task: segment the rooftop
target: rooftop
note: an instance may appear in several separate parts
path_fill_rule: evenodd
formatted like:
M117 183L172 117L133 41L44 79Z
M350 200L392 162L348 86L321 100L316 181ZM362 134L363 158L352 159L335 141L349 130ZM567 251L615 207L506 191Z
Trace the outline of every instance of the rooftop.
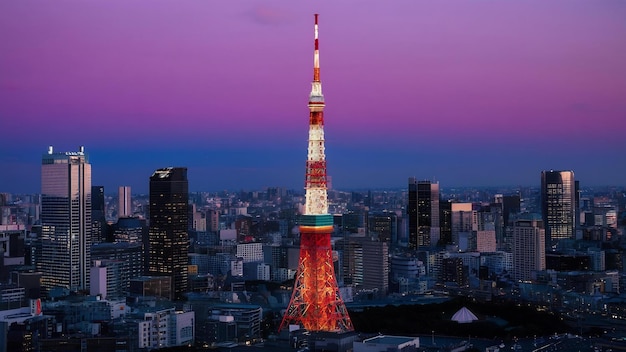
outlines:
M389 345L398 345L412 341L417 338L413 337L392 336L388 336L383 335L379 336L378 336L367 339L362 342L367 343L373 343Z

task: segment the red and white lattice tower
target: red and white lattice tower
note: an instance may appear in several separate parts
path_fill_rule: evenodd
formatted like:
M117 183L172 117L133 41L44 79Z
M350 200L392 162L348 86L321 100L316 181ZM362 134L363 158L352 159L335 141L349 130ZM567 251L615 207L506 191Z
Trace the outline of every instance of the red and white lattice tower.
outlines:
M298 325L310 331L344 332L354 330L344 302L340 295L333 267L330 235L333 230L333 216L328 213L326 163L325 158L323 109L325 105L320 78L318 34L318 15L315 14L314 76L308 106L310 111L309 122L308 155L306 166L305 188L306 192L304 213L300 219L300 230L301 238L299 262L291 299L278 331L290 325Z

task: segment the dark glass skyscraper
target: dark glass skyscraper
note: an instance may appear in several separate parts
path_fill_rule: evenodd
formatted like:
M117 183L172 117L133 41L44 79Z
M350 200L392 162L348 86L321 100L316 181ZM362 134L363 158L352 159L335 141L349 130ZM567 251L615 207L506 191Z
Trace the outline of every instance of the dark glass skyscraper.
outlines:
M187 290L188 284L187 280L188 270L187 264L188 260L188 248L189 244L187 228L188 222L188 190L187 169L181 167L157 169L150 178L149 232L148 261L147 275L158 276L172 276L172 291L175 298L180 299Z
M412 176L409 180L409 197L407 209L409 232L409 248L428 247L432 245L436 245L440 238L439 209L439 184L428 181L417 181Z
M105 215L105 205L104 186L92 186L91 190L92 194L92 243L98 243L107 241L107 225Z
M560 239L569 239L574 237L576 218L576 193L574 175L574 171L551 171L542 171L541 176L541 193L542 215L545 229L546 239L546 249L555 245Z
M417 206L417 199L418 195L417 188L417 182L414 177L410 177L408 181L408 196L407 211L408 233L408 240L409 248L416 249L418 245L417 244L417 229L418 225Z

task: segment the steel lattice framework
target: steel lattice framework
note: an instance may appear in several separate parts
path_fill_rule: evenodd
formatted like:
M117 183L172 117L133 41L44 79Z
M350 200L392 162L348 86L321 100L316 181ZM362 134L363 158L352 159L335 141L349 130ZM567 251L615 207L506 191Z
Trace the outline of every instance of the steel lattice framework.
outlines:
M306 199L304 214L300 220L300 231L301 235L300 256L291 299L278 331L289 325L298 325L310 331L344 332L354 330L344 303L340 295L333 267L330 235L333 229L333 217L328 212L326 163L324 150L324 120L323 115L324 101L320 78L318 30L318 15L315 13L315 28L314 75L308 107L310 111L309 124L308 155L306 165L305 181Z

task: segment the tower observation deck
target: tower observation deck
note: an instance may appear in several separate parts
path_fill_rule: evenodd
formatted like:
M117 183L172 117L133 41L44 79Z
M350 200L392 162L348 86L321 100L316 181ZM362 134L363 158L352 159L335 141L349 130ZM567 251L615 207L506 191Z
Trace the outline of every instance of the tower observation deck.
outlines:
M324 122L323 111L325 105L320 77L318 29L318 15L315 13L314 38L314 69L311 93L309 97L309 121L308 152L305 176L305 208L300 220L301 241L298 266L292 296L278 331L290 325L298 325L310 331L343 332L352 331L353 327L345 305L340 295L333 267L330 235L333 230L333 217L328 212L327 187L327 175L324 140Z

